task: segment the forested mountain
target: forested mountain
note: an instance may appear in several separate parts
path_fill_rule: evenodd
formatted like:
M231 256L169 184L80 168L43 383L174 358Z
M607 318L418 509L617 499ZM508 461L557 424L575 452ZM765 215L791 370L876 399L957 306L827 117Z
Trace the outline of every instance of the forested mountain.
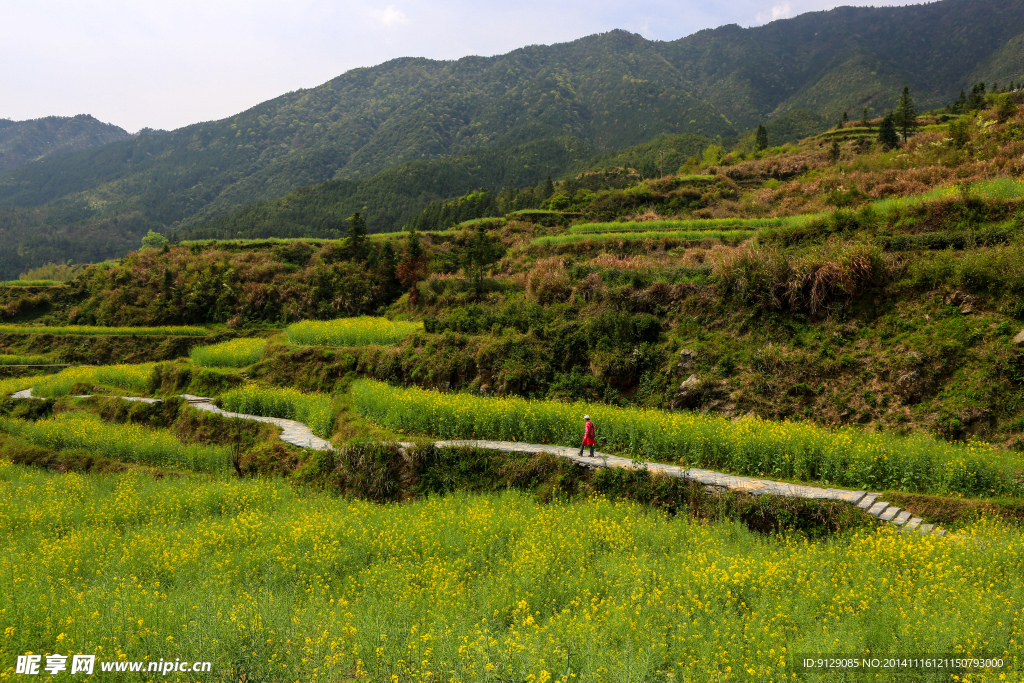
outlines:
M24 121L13 121L0 118L0 173L7 172L31 162L71 152L79 151L128 138L129 134L119 127L101 122L89 115L80 115L72 117L58 117L54 116Z
M808 14L750 29L728 26L661 43L619 30L553 46L529 46L504 55L445 61L405 58L349 72L319 87L292 92L222 121L197 124L164 134L146 134L88 150L32 163L0 176L0 242L4 252L18 244L17 258L33 266L44 252L78 259L85 249L95 258L117 254L151 228L164 231L198 226L251 204L283 196L296 188L329 180L350 185L332 185L332 202L359 207L371 217L370 231L400 228L403 216L437 198L440 191L459 195L485 183L503 183L522 145L552 145L540 158L560 157L560 139L600 156L665 135L692 134L708 138L727 138L776 119L789 122L774 129L806 133L808 124L838 118L843 111L880 113L892 107L905 83L922 107L947 103L978 79L1024 79L1024 0L945 0L925 5L877 8L844 8ZM530 183L560 171L557 165L527 169ZM440 168L449 182L440 184L432 174ZM403 206L394 211L388 205L397 196Z

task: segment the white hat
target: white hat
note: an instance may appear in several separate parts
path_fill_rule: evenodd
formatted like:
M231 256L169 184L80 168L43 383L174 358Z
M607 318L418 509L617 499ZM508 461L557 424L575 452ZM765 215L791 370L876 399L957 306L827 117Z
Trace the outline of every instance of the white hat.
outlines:
M591 419L589 415L584 415L584 419L586 420L590 420Z

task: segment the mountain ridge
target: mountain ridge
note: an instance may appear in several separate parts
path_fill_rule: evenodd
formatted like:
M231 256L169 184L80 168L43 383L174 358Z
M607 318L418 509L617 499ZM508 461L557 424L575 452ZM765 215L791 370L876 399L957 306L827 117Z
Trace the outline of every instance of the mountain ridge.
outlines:
M159 135L151 133L28 165L0 175L0 205L17 218L0 221L0 230L14 245L26 239L80 243L84 235L110 241L105 253L116 255L148 230L188 229L305 186L332 180L362 180L409 163L435 160L571 136L603 154L646 142L662 135L693 134L726 141L755 126L808 109L837 119L845 110L859 116L864 106L877 115L892 107L904 83L909 85L920 107L948 103L990 64L1001 73L1024 72L1024 49L1016 49L1018 39L1024 40L1024 0L943 0L932 4L879 8L846 8L810 13L752 28L724 26L663 43L618 29L551 46L528 46L500 55L441 61L409 56L350 71L313 88L296 90L219 121L199 123ZM368 225L372 231L397 229L399 224L380 222ZM423 206L437 197L423 196Z

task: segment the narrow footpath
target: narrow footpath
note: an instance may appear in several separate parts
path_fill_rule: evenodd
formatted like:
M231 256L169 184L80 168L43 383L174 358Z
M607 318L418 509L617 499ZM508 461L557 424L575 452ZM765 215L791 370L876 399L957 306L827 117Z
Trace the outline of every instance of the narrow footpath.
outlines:
M831 500L857 506L881 521L917 533L944 536L946 532L899 508L879 499L882 494L869 492L807 486L726 474L702 469L648 462L638 462L629 458L596 452L595 457L581 456L578 449L570 447L502 441L476 440L435 441L435 447L472 447L511 453L534 454L545 453L568 459L590 468L609 467L632 469L639 468L669 476L696 482L715 492L731 491L753 495L767 495L818 500ZM211 398L182 394L183 398L194 408L229 418L244 419L273 424L282 428L279 438L289 444L313 450L333 450L333 444L315 435L307 425L297 421L281 418L259 416L225 411L214 405ZM12 399L33 399L31 388L11 395ZM156 403L162 399L122 396L123 400Z

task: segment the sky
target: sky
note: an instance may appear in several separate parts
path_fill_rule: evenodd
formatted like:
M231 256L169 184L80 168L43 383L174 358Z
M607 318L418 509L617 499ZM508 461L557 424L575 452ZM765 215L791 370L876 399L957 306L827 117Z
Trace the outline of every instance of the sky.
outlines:
M454 59L468 55L498 55L526 45L559 43L618 28L638 33L651 40L674 40L704 29L733 23L748 27L841 5L911 5L902 0L731 0L519 0L385 0L370 2L359 0L0 0L0 118L22 120L54 115L89 114L134 133L144 127L167 129L227 117L284 93L321 84L349 70L405 56Z

